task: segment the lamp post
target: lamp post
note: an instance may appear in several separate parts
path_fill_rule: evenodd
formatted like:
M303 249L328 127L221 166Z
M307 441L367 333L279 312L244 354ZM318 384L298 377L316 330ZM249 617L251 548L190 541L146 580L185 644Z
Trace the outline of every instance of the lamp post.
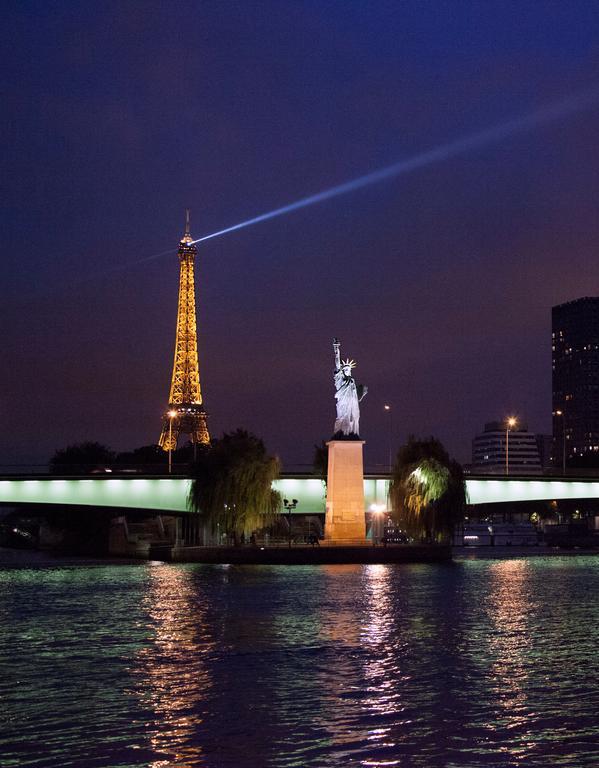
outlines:
M510 429L517 425L517 419L514 417L509 417L506 421L506 432L505 455L505 476L509 475L509 435Z
M287 510L288 518L289 535L288 542L288 547L291 548L291 514L293 510L297 507L298 501L297 499L292 499L291 502L287 499L284 499L283 502L285 509Z
M556 416L560 416L562 419L562 472L565 477L566 471L566 435L565 416L565 412L561 410L556 410L555 413Z
M389 472L393 471L392 470L392 448L393 426L393 414L391 406L388 404L384 404L384 409L389 415L389 434L388 438L389 460Z
M169 423L169 427L168 450L168 473L171 474L172 470L172 423L173 419L178 413L174 410L168 410Z

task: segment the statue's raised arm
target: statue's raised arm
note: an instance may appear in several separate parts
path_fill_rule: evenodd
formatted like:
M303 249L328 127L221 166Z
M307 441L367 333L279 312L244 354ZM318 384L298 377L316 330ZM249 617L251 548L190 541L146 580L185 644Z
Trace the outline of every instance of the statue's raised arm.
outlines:
M340 352L340 340L334 337L333 344L335 361L334 380L336 392L335 394L337 415L335 423L334 436L342 438L352 437L359 440L359 402L366 394L367 388L356 384L351 372L356 365L355 361L348 359L342 362Z
M340 355L340 343L339 339L335 337L333 340L333 345L335 361L335 371L339 370L341 366Z

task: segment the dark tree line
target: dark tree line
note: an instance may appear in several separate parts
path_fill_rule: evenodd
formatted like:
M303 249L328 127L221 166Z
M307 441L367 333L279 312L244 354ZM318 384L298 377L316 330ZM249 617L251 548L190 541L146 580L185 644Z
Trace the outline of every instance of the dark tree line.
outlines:
M49 462L49 469L52 474L81 475L97 472L102 472L108 469L116 471L132 470L137 472L154 473L164 472L168 462L168 455L157 445L142 446L131 451L117 453L109 447L98 442L90 441L81 442L56 451ZM173 452L172 458L175 468L179 465L186 465L192 460L193 452L193 446L184 446Z

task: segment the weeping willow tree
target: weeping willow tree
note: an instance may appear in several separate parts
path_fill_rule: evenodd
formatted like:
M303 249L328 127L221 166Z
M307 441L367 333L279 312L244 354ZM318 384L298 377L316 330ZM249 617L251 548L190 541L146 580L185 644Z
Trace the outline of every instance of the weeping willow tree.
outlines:
M400 448L393 468L389 492L394 517L398 525L410 536L421 541L442 543L450 541L456 526L462 522L467 501L465 483L461 466L451 458L440 442L436 438L420 439L410 436L406 445Z
M271 524L279 513L281 505L280 493L272 490L272 482L279 476L280 464L277 458L268 455L263 441L245 430L237 430L212 441L210 445L202 449L192 469L192 482L188 501L191 509L200 515L213 533L219 530L226 533L237 544L241 534L249 535L255 530Z

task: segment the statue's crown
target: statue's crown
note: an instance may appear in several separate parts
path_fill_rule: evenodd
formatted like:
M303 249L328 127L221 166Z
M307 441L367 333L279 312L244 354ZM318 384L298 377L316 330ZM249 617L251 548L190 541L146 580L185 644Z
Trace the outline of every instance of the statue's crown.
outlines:
M356 367L356 362L352 359L351 361L348 357L348 359L344 361L341 361L341 368L348 367L352 369Z

